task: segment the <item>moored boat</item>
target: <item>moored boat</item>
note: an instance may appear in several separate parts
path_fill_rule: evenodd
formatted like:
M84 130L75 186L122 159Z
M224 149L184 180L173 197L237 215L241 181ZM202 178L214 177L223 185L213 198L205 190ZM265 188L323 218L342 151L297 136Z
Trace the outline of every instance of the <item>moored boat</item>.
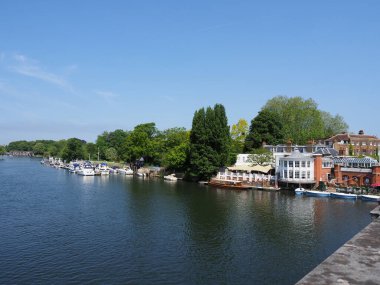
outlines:
M307 196L320 197L329 197L331 193L329 192L322 191L310 190L306 190L305 193Z
M368 201L379 202L380 200L380 196L374 195L360 195L360 198L364 201Z
M347 193L335 192L337 193L332 193L329 195L333 198L350 199L357 199L358 195L357 194Z
M76 172L78 175L87 176L94 176L95 174L93 167L91 164L85 164L81 166L80 167Z
M225 188L236 189L245 190L252 189L252 186L246 185L241 181L230 180L216 179L211 179L208 183L208 185Z
M174 173L166 176L164 176L165 181L166 180L173 181L177 181L178 179L175 175Z
M128 167L129 168L121 168L117 169L117 173L119 174L126 175L132 175L134 174L132 169Z
M304 188L300 187L298 188L297 188L294 190L296 195L301 195L305 193L306 191Z

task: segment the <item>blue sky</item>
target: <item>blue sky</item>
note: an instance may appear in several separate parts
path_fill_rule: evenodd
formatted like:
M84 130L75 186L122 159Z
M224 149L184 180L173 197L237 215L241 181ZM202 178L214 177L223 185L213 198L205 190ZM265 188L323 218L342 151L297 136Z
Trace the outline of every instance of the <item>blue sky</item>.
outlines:
M160 130L175 127L190 128L194 110L220 103L225 106L230 125L242 118L250 121L270 98L278 95L297 96L314 99L322 110L343 116L353 132L364 129L366 133L380 136L380 125L376 116L380 111L380 16L380 0L347 1L222 1L143 0L139 1L51 0L38 1L3 0L0 7L0 144L6 144L13 140L62 139L73 137L94 141L99 133L119 129L130 130L139 123L154 122Z

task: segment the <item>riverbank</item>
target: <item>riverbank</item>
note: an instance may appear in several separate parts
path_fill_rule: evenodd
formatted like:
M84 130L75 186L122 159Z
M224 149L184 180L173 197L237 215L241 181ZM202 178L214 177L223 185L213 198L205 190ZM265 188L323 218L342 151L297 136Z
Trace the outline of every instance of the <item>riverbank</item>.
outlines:
M322 284L380 284L380 274L379 270L380 266L380 241L379 237L380 231L380 219L377 217L365 228L351 239L297 283L297 285ZM379 205L370 213L378 216L379 210Z

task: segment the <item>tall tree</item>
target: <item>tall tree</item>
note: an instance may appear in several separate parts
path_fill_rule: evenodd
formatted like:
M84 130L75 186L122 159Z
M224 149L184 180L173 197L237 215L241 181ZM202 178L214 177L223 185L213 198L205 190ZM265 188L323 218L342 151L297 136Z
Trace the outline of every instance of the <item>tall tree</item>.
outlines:
M285 140L290 140L294 143L299 144L304 144L311 140L319 139L324 137L324 125L321 113L318 109L315 101L311 99L304 99L300 97L293 97L277 96L268 101L262 109L263 110L267 110L275 113L279 116L280 120L283 124L283 132Z
M230 129L224 106L220 104L216 104L214 107L215 119L215 126L214 133L213 137L216 141L215 149L219 156L218 159L218 166L221 167L225 166L228 161L230 149L231 149L231 144Z
M189 163L188 176L192 179L208 179L217 172L218 168L222 166L227 162L229 149L230 149L230 136L224 106L217 103L213 108L209 107L205 110L204 108L197 110L194 114L192 125L192 129L190 133L190 142Z
M258 114L251 122L248 135L246 137L244 149L246 152L250 152L254 149L261 148L264 143L269 144L276 144L281 143L284 137L282 131L283 127L279 117L276 113L267 109L264 109L258 113Z
M333 117L330 113L323 111L321 111L322 119L324 123L324 137L330 137L336 134L349 131L348 130L348 124L344 121L343 117L338 114L334 116Z
M232 125L230 132L231 140L231 146L230 155L228 163L228 165L232 165L236 162L236 158L239 153L243 153L246 136L248 135L248 124L246 120L244 119L238 119L240 120L236 124Z

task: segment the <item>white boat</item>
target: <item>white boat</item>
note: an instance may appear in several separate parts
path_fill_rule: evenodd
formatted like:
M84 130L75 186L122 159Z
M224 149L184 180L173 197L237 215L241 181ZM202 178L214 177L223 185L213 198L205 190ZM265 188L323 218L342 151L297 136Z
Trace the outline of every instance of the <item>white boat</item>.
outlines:
M296 195L300 195L305 194L305 190L306 191L304 188L300 187L298 188L297 188L294 190Z
M95 168L95 173L102 175L109 175L110 173L110 171L107 165L107 163L104 163L104 162L100 164Z
M307 190L306 189L305 193L307 196L322 197L328 197L330 196L330 192L323 191Z
M360 195L360 198L364 201L368 201L379 202L380 200L380 196L374 195Z
M134 174L133 170L128 167L129 168L120 168L116 171L120 174L125 175L132 175Z
M69 168L68 168L70 173L76 173L79 169L80 167L79 163L71 163L69 164Z
M345 193L335 192L336 193L332 193L329 195L333 198L350 199L357 199L358 195L356 194L349 193Z
M78 170L75 172L79 175L86 176L94 176L95 174L94 170L91 164L85 164L81 166L80 166Z
M164 176L165 181L166 180L173 181L177 181L178 179L179 178L175 177L175 174L169 174L171 175Z

